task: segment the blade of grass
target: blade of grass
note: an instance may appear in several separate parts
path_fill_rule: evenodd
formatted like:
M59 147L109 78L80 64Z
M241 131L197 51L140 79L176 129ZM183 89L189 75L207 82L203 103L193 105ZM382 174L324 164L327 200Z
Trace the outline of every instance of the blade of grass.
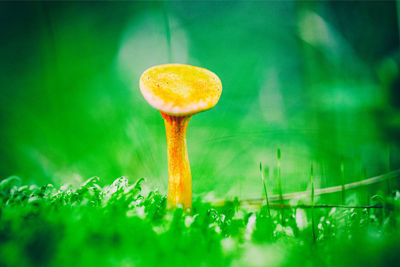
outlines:
M260 161L260 169L261 177L263 185L264 191L266 202L268 214L269 217L271 217L270 208L268 197L267 189L266 187L266 183L264 177L264 171L262 163Z
M281 152L279 148L277 151L277 167L278 183L279 197L281 205L281 217L282 225L284 225L284 212L283 205L284 207L283 196L282 188L281 173L281 167L280 163L281 157Z
M312 227L313 239L313 243L316 243L315 223L314 210L314 187L313 168L313 164L311 164L310 172L311 188L311 211Z
M342 201L342 205L345 205L345 187L344 170L344 164L342 159L341 162L340 166L341 178L341 193Z
M387 171L390 172L391 170L391 152L390 147L388 147L388 151L387 166ZM390 197L392 193L392 189L391 182L390 180L386 180L387 192L388 196Z

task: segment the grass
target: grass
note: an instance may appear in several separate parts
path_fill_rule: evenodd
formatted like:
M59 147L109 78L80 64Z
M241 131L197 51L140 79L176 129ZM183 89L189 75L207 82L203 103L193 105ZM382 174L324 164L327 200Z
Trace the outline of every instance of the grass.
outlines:
M198 199L194 201L191 215L181 209L166 211L166 196L155 190L145 194L143 190L143 178L131 185L126 178L119 178L110 185L102 187L97 177L92 178L77 188L66 185L56 189L53 185L35 186L22 185L19 178L11 177L0 182L0 266L7 266L189 266L299 266L361 266L365 265L391 266L399 261L400 233L396 228L400 218L395 211L400 207L400 195L398 191L387 197L375 196L371 199L371 204L384 203L384 209L355 209L323 208L303 209L294 207L286 209L283 225L279 209L272 208L269 216L268 205L255 210L241 207L238 201L228 202L223 207L214 207ZM316 223L313 229L312 219Z

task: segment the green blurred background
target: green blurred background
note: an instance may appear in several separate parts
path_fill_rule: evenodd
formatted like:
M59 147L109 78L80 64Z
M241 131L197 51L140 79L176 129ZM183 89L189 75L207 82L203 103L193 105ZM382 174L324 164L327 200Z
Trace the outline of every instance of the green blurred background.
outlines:
M261 197L262 189L258 164L262 162L265 167L270 192L277 192L277 148L281 150L282 181L284 193L309 189L309 173L311 162L315 167L317 187L337 185L358 180L400 168L400 98L398 5L393 1L342 2L254 1L90 2L38 2L0 2L0 179L17 174L27 183L78 184L89 177L99 176L105 184L123 175L132 182L144 176L149 187L157 187L166 193L167 183L167 168L165 130L160 114L145 102L138 88L139 77L146 68L162 63L177 62L204 67L215 72L222 80L223 92L219 103L212 110L195 115L188 125L188 150L192 169L194 194L208 198L238 196L242 198Z

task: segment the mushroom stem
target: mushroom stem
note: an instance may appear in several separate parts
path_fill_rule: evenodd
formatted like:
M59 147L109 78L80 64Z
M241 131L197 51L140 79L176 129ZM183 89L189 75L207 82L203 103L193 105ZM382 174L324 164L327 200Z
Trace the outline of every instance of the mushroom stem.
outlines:
M191 208L192 197L191 178L191 174L187 150L186 139L186 132L188 123L192 115L186 116L175 116L166 114L161 112L162 117L164 118L166 131L168 158L168 165L169 175L168 190L167 207L173 208L180 204L185 208Z

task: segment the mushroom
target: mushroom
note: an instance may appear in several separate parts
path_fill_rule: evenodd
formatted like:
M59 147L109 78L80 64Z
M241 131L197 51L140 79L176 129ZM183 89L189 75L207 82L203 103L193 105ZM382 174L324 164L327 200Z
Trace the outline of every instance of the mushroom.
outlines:
M186 139L186 133L188 122L193 114L210 109L216 105L222 92L222 87L221 82L217 75L210 71L203 68L182 64L165 64L152 67L146 70L142 75L140 79L140 90L146 100L150 105L159 110L164 120L166 129L168 164L169 176L167 206L171 208L181 205L185 208L191 208L192 197L191 174L187 150Z

